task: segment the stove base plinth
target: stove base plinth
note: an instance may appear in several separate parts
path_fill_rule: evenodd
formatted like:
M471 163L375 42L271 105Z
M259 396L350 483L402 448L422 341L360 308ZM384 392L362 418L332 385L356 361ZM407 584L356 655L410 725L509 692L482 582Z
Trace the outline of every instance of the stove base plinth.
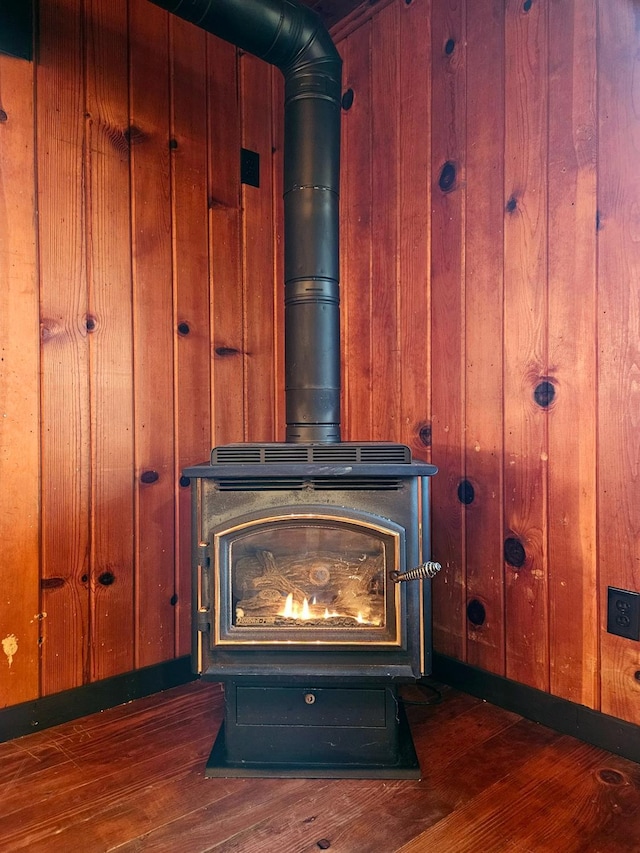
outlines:
M420 768L406 715L394 688L301 688L297 686L272 688L263 686L251 689L232 683L225 686L225 720L220 729L205 769L205 777L357 778L380 779L420 779Z

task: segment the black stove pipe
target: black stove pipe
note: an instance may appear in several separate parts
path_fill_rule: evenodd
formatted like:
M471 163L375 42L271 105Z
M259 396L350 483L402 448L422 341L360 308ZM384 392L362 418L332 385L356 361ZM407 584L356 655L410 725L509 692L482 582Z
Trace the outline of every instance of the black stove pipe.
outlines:
M294 443L331 443L340 442L339 245L338 225L341 82L341 60L329 34L314 11L291 0L150 0L157 5L281 69L285 79L284 221L285 249L285 372L287 441Z

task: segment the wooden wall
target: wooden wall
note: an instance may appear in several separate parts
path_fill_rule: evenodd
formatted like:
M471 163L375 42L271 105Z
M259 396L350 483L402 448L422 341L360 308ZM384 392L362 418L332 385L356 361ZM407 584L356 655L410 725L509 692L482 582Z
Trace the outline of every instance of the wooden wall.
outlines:
M343 437L403 441L441 468L433 483L433 554L445 567L434 583L435 647L443 654L640 724L640 645L606 634L606 587L640 590L639 407L640 273L636 4L627 0L382 0L345 20L335 31L354 105L343 113L342 227ZM0 707L189 653L189 488L180 475L183 465L205 459L212 443L282 439L281 92L279 73L141 0L42 0L37 63L0 57L0 326L2 351L0 395L0 521L4 595L0 596ZM261 155L261 188L240 185L239 151L244 146Z
M213 442L275 438L280 312L275 295L276 229L272 185L272 98L271 68L141 0L41 0L37 62L0 57L0 145L1 332L2 336L0 537L2 544L0 706L10 705L190 653L189 483L180 477L183 466L206 460ZM261 189L240 186L240 146L262 154Z
M640 724L640 644L606 633L606 587L640 590L639 409L638 384L640 328L638 210L640 135L637 4L628 0L405 0L380 4L367 22L344 27L345 88L354 88L354 105L344 116L344 283L346 419L350 436L398 438L440 467L433 481L433 554L445 567L434 583L434 646L442 653L500 675Z

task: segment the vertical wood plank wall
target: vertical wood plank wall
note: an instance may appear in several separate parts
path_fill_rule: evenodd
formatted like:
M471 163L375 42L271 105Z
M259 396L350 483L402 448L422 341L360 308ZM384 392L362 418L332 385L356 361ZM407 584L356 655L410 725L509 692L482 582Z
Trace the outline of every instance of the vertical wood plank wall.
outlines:
M433 554L444 566L434 583L434 641L438 651L553 694L640 724L640 644L606 633L606 587L640 590L639 408L640 260L638 225L640 118L637 113L638 41L633 0L383 0L348 17L335 31L353 104L343 111L341 207L343 438L400 440L441 468L433 483ZM185 464L204 460L212 443L283 438L282 368L281 93L279 72L139 0L41 0L37 62L0 57L0 320L2 352L0 394L0 524L4 596L0 596L0 708L183 654L189 651L189 488L180 472ZM260 188L240 185L240 147L260 153Z
M128 144L126 137L128 122L128 42L122 35L127 29L127 7L107 0L94 0L86 5L85 201L87 208L88 313L85 324L92 367L89 376L91 447L91 531L88 578L90 633L88 648L90 659L90 679L103 679L134 667L134 616L132 605L135 566L132 546L134 526L132 476L134 461L132 311L131 281L132 261L130 243L131 224ZM98 72L108 66L108 75Z
M0 56L0 244L2 349L0 491L3 594L0 598L0 708L185 654L190 652L190 485L180 474L185 465L207 460L212 443L275 438L276 350L273 205L271 69L143 0L41 0L36 63ZM240 189L240 144L261 154L262 189Z
M343 257L345 436L352 439L378 438L380 382L389 398L388 438L399 438L441 468L433 483L433 554L445 567L433 583L436 650L500 675L635 722L640 723L640 645L606 633L606 590L610 584L638 592L637 409L635 376L638 364L636 203L636 173L640 120L633 107L638 41L633 2L530 0L401 0L338 24L336 34L345 62L345 88L353 88L353 106L343 113ZM383 79L398 81L395 100L376 90ZM396 263L396 302L388 296L388 270ZM388 370L396 346L401 369L399 385Z
M34 112L33 68L29 65L0 55L0 143L2 151L0 158L0 483L0 534L4 593L0 598L0 706L29 700L39 693L40 572L39 557L39 326L37 259L34 220L35 201Z

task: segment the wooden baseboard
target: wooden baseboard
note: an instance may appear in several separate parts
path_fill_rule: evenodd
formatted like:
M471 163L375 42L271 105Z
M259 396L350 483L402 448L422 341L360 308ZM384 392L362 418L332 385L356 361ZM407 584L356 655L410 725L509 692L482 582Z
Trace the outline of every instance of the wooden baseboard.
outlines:
M580 705L474 667L435 652L433 658L433 677L442 682L560 732L640 763L640 727Z
M19 737L90 714L94 713L183 684L195 678L191 671L190 656L179 658L76 688L0 710L0 742Z

